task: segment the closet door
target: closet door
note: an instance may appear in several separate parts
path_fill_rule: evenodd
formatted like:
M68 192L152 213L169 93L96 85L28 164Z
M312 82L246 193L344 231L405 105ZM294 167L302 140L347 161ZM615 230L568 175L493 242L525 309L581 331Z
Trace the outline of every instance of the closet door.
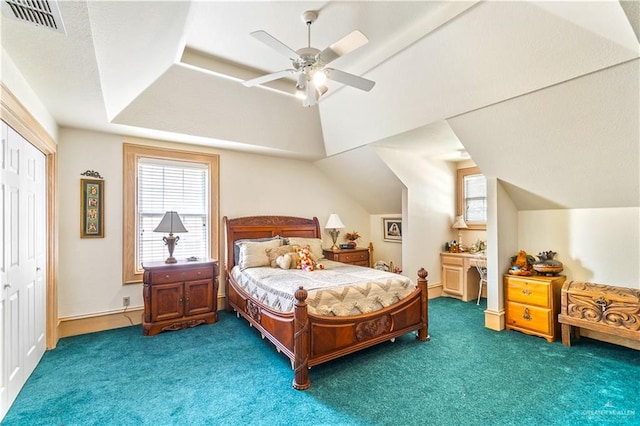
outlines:
M4 159L1 172L3 229L2 287L3 333L2 340L3 374L0 386L6 394L0 414L4 415L44 353L45 349L45 307L46 289L45 284L46 246L46 199L45 156L13 130L2 123L5 137Z

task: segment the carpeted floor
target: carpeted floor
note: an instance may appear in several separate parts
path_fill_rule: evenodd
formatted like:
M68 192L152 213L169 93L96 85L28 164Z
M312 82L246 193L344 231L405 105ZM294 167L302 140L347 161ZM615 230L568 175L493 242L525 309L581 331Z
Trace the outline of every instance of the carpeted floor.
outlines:
M430 300L430 342L420 343L412 334L310 369L312 388L303 392L292 389L290 362L243 320L221 311L219 323L145 338L136 326L62 339L55 350L47 352L1 424L6 425L393 425L567 425L640 424L640 351L583 338L570 348L512 331L495 332L484 328L483 307L446 298Z

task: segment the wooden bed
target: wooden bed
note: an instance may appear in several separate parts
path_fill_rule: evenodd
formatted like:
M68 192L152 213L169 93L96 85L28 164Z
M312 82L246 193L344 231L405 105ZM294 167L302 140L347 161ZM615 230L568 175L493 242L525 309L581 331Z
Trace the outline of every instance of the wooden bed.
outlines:
M306 306L307 291L301 287L295 293L296 304L293 312L279 312L253 299L233 279L230 272L234 266L234 241L244 239L254 239L278 236L289 237L322 238L317 217L312 219L284 216L254 216L229 219L225 216L223 220L226 232L226 244L227 256L225 268L226 282L226 311L234 310L273 343L279 352L284 353L291 361L294 372L293 387L299 390L308 389L311 385L307 371L311 367L397 337L416 330L419 341L428 341L428 319L427 270L418 270L417 288L407 297L390 306L370 313L353 316L320 316L309 313Z

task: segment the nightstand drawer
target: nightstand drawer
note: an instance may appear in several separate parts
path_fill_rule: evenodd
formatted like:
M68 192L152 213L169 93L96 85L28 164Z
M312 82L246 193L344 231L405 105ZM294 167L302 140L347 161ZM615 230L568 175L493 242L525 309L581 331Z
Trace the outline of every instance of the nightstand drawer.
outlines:
M507 327L514 327L532 331L547 335L553 335L553 325L552 310L548 309L511 302L507 302L507 310L506 323Z
M506 287L506 300L545 307L550 306L549 302L549 284L526 280L510 279Z
M150 282L154 284L159 284L194 280L212 278L214 269L210 267L204 267L200 268L196 268L179 271L159 271L151 274Z
M355 248L353 249L342 249L333 251L329 249L324 249L323 251L324 255L327 259L343 263L362 266L369 267L369 250L364 248Z
M364 252L358 252L354 253L348 253L350 254L344 253L338 254L336 260L340 262L346 263L350 263L368 261L368 253Z

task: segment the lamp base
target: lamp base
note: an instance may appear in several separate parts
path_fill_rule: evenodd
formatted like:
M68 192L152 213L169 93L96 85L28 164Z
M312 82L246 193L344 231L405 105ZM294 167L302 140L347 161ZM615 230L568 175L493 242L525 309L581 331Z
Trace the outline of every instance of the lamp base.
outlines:
M328 232L331 235L333 244L331 248L332 251L338 251L339 249L339 247L337 245L337 238L340 232L336 229L335 228Z
M179 236L174 237L172 233L170 233L168 237L164 237L163 239L167 247L169 252L169 256L165 261L166 264L173 264L177 263L177 258L176 260L173 256L173 252L176 244L179 240Z

